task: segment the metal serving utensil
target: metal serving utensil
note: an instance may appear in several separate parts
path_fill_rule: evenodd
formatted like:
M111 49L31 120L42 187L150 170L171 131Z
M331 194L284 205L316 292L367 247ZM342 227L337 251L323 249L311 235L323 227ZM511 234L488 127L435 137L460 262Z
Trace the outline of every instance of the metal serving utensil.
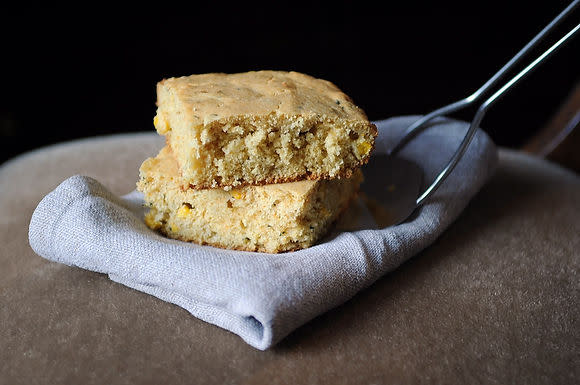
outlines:
M419 207L424 204L441 185L453 170L467 149L479 125L488 109L503 95L549 57L575 34L580 30L580 23L502 86L481 104L471 122L468 130L459 147L448 163L427 188L421 194L417 193L416 198L407 199L401 198L397 205L396 210L390 209L390 226L403 222ZM395 146L388 152L392 161L398 158L394 157L418 134L426 128L427 123L437 117L455 112L471 105L481 100L483 96L496 86L503 77L550 32L579 5L580 0L575 0L555 18L492 77L474 93L465 98L433 111L419 119L407 128L403 136ZM398 176L398 180L386 184L403 183L408 185L407 189L413 191L415 185L421 186L422 178L413 171L410 175ZM416 187L418 192L420 187Z

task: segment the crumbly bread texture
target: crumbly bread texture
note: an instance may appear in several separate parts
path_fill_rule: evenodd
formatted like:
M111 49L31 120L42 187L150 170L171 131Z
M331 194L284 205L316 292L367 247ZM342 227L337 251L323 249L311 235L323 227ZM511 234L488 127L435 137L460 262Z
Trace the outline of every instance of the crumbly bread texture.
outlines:
M309 180L289 183L242 187L227 191L223 189L209 189L199 190L182 188L177 164L168 147L164 147L156 157L145 160L140 169L140 178L136 188L144 193L145 201L150 208L145 220L147 225L171 238L231 249L276 253L309 247L322 237L355 195L362 180L362 173L359 169L349 178L313 181Z
M310 179L349 177L356 168L367 162L374 145L377 130L360 108L331 82L295 72L271 71L256 71L236 74L212 73L165 79L157 84L157 113L154 119L154 125L160 134L165 135L179 165L184 183L194 189L268 184Z

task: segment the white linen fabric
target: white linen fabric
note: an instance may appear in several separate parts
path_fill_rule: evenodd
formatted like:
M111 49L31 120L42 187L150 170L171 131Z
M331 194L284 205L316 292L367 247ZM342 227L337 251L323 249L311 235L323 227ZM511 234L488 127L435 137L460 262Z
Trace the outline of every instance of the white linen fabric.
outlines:
M183 307L196 317L235 333L253 347L264 350L274 345L295 329L317 316L343 303L429 245L452 223L492 174L497 162L496 146L483 131L479 130L457 167L430 200L402 224L380 228L359 200L351 209L360 211L359 220L349 227L342 224L315 246L300 251L278 254L269 254L226 250L168 239L148 229L143 222L142 196L136 192L118 198L93 178L77 175L64 181L40 202L31 219L29 231L30 245L37 254L49 260L106 274L114 281ZM423 184L428 185L441 170L458 147L468 127L467 123L446 119L440 119L410 143L398 157L419 167L423 174ZM398 117L376 122L379 132L373 156L381 156L417 117ZM376 184L381 170L369 163L374 180L367 182L367 188Z

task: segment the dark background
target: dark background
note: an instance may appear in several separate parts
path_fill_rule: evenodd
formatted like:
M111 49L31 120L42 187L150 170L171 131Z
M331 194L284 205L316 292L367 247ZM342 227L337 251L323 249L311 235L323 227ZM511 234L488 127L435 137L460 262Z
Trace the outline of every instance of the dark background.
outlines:
M100 9L86 6L82 9L54 9L5 13L1 29L3 44L3 89L0 107L0 162L28 150L54 143L83 137L135 131L154 131L152 120L155 113L155 85L161 78L208 72L238 72L263 69L295 70L333 81L375 120L406 114L421 114L471 94L489 78L567 5L568 1L516 2L501 1L469 2L450 1L397 4L355 1L337 1L325 3L272 2L268 3L196 3L186 9L157 3L154 10L143 6L138 10ZM544 125L580 79L580 40L578 36L494 106L481 125L500 146L519 147ZM539 54L578 23L580 12L578 8L532 56ZM474 113L472 109L453 116L469 121Z

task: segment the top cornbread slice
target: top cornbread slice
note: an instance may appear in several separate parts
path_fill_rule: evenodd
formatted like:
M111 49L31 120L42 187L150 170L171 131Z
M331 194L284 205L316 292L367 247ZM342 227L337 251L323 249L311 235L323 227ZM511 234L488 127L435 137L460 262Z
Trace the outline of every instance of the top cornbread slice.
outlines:
M256 71L236 74L212 73L165 79L157 84L157 113L154 120L157 131L165 136L180 169L184 186L197 189L278 183L309 179L335 178L351 175L354 169L367 162L374 145L377 130L360 108L353 104L350 98L330 82L295 72L271 71Z

